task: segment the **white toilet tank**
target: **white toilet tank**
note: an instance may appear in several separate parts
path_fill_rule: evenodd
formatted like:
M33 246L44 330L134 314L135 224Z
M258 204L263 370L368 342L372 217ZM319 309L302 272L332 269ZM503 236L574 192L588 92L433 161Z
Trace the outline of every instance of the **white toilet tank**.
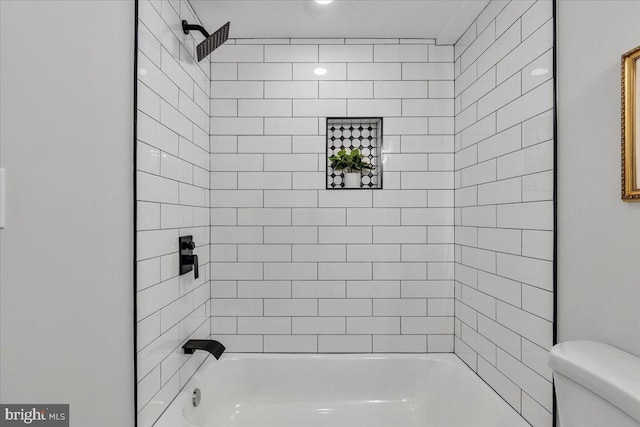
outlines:
M553 371L560 422L560 427L640 427L640 358L602 343L586 341L571 341L555 345L550 353L549 365Z

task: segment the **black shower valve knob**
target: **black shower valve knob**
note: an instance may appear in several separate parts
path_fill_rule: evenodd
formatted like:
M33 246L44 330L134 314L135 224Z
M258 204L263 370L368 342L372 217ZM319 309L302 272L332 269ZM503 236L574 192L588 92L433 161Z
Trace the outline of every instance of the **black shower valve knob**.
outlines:
M191 242L183 242L182 245L182 249L185 250L191 250L195 249L196 245L193 241L189 241Z

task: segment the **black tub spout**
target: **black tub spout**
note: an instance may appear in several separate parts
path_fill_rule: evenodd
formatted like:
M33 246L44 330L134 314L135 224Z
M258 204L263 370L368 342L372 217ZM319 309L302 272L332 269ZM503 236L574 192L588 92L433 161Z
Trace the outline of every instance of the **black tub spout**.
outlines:
M197 340L193 339L187 341L182 347L185 354L193 354L195 350L202 350L207 351L213 355L217 359L219 359L225 350L225 346L219 342L214 340Z

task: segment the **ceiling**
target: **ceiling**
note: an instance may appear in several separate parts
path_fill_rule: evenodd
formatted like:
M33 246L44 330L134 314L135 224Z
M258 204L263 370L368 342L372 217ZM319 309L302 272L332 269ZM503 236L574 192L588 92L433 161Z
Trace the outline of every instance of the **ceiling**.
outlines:
M228 21L231 21L230 38L435 38L438 44L451 44L455 43L490 0L336 0L324 6L313 0L190 0L192 5L206 29L212 32Z

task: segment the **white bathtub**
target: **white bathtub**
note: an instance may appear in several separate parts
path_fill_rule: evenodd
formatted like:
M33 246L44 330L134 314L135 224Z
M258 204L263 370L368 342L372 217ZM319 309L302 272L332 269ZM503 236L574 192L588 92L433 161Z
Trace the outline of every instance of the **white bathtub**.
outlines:
M155 425L155 427L405 427L526 427L527 423L470 369L453 354L409 355L283 355L257 354L225 354L217 362L212 356L208 359ZM201 389L201 402L197 408L192 405L192 395L195 388Z

